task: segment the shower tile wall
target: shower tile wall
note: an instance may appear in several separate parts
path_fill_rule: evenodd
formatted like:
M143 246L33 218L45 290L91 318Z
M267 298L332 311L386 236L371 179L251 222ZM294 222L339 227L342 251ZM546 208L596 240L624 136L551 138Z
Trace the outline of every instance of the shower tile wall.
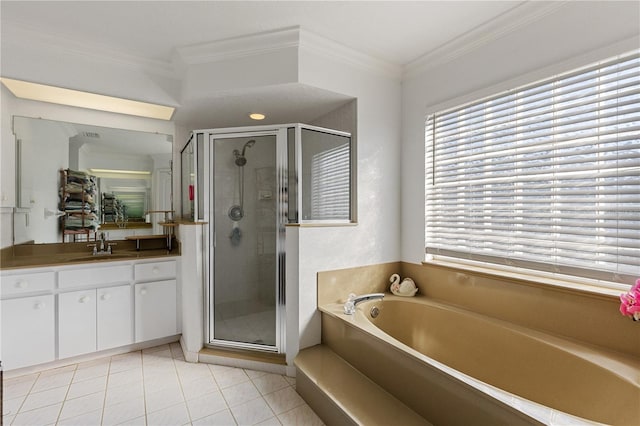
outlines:
M258 279L260 283L258 287L258 297L261 302L271 304L275 298L275 289L276 265L274 261L276 253L276 234L274 226L276 219L276 205L274 201L277 194L276 187L276 178L275 167L265 167L256 169L255 184L257 195L256 217L257 215L257 235Z
M248 339L259 342L275 341L275 307L275 238L276 204L275 147L273 143L263 143L257 138L257 143L246 151L247 162L244 168L244 217L236 223L242 233L239 242L235 244L230 238L234 224L227 214L232 205L239 205L240 176L239 168L234 162L233 149L242 149L245 139L217 141L215 167L216 190L215 220L216 226L215 275L216 281L214 317L216 321L216 335L220 329L225 340Z

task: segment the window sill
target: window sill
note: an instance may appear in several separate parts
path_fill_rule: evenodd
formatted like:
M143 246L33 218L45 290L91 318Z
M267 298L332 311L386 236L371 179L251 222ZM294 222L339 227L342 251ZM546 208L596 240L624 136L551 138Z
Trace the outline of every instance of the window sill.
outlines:
M309 222L305 223L294 223L286 224L285 227L345 227L356 226L359 224L356 222Z
M621 293L628 291L629 285L584 278L572 277L564 275L506 266L439 256L433 256L433 258L423 261L422 265L432 265L460 269L493 277L514 280L526 285L541 287L554 287L561 290L584 293L618 299Z

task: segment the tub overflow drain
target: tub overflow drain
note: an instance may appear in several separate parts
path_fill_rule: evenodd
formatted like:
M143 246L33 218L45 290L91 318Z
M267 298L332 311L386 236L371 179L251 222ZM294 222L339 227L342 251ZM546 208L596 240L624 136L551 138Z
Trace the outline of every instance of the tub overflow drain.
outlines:
M379 308L374 306L371 310L370 312L370 316L373 318L376 318L379 314Z

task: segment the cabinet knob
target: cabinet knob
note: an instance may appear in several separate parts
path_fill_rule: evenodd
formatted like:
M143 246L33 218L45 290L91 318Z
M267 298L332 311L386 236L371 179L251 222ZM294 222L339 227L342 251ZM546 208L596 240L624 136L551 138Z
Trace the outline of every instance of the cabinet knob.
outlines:
M85 303L89 301L90 301L90 297L88 296L84 296L79 299L80 304L81 303Z
M140 291L140 294L143 295L147 294L147 290L146 288L142 288Z
M38 302L34 304L34 309L39 310L44 308L45 306L46 305L42 302Z
M16 284L16 287L22 289L27 288L28 286L28 282L23 280L19 280Z
M158 267L153 267L152 269L152 273L157 274L158 274L160 270L159 269Z
M105 301L110 299L111 297L112 296L108 293L106 293L101 296L102 301L103 300L105 300Z

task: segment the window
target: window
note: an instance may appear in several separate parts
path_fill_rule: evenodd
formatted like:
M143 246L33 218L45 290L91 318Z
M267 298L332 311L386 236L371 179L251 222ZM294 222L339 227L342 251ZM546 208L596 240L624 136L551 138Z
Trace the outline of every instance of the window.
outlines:
M630 284L640 275L640 55L636 52L469 104L428 116L426 123L426 176L425 221L427 253L523 267Z
M348 134L330 130L306 126L301 128L299 177L301 177L301 221L306 223L321 222L348 223L353 220L352 207L352 198L354 193L353 178L352 139Z
M349 192L350 180L349 167L350 161L348 141L343 144L312 155L311 164L311 216L319 220L348 219L350 214L350 205Z

